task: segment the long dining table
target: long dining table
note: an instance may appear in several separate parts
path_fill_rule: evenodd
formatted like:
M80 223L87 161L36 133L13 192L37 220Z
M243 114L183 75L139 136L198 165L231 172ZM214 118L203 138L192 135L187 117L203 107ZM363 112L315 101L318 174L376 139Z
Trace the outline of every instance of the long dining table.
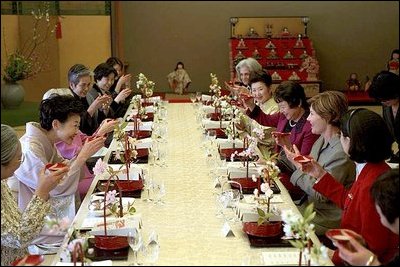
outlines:
M226 219L217 216L216 194L220 189L215 187L209 176L210 169L207 165L204 150L201 146L202 142L202 131L196 121L194 105L190 103L167 103L166 107L167 111L167 128L168 132L166 145L167 151L165 167L151 167L147 164L141 164L140 167L151 170L156 180L164 182L166 194L164 198L164 204L155 204L139 198L135 200L134 205L142 220L144 233L154 230L158 235L160 251L156 265L233 265L248 264L249 257L253 259L261 259L261 252L268 251L286 252L299 250L292 247L259 248L250 246L247 234L243 231L241 222L228 222L234 235L225 236L222 230ZM79 209L73 222L73 227L80 229L84 220L91 216L88 207L91 194L94 190L99 177L95 177ZM281 196L283 203L279 204L279 209L292 209L295 213L299 212L283 185L278 180L277 183L281 190ZM53 255L46 255L43 265L56 265L60 260L60 253ZM132 263L133 253L130 249L128 260L124 261L113 260L113 265L128 265ZM110 156L110 152L115 148L115 140L113 140L106 155L105 160ZM320 246L319 240L313 235L312 240L315 245ZM256 265L263 264L257 260ZM142 191L142 198L146 193ZM69 241L66 237L64 243Z

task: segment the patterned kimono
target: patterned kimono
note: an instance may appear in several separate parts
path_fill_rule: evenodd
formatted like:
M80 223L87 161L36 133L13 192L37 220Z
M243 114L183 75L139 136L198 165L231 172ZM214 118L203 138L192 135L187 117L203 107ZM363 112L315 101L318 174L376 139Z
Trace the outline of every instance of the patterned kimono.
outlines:
M20 210L24 211L29 203L38 184L39 174L47 163L67 162L64 158L60 156L58 151L55 146L47 137L45 133L37 122L30 122L26 124L26 133L20 139L23 153L25 154L25 160L17 170L14 175L19 181L19 198L18 202ZM50 193L49 201L51 206L51 210L47 215L51 218L60 220L66 217L71 221L75 218L75 196L80 178L83 178L84 172L81 167L77 167L72 160L66 163L70 166L70 171L54 189ZM43 229L39 237L32 242L33 244L62 242L64 234L60 233L53 233L48 231L48 229Z
M183 94L185 90L191 81L191 80L187 72L183 69L178 69L178 70L171 72L167 77L170 88L173 89L175 93L179 94Z
M35 195L29 202L25 211L21 213L9 187L5 179L1 183L1 266L11 265L11 262L27 254L27 247L32 239L36 237L42 229L45 215L50 211L50 205L49 201L44 201Z

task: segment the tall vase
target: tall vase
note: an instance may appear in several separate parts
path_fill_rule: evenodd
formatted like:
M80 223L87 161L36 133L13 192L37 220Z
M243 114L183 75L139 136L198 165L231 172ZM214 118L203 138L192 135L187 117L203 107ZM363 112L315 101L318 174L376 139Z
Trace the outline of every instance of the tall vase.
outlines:
M24 87L23 89L22 85L17 82L4 82L1 87L1 100L2 106L6 109L16 109L21 105L24 100L25 94Z

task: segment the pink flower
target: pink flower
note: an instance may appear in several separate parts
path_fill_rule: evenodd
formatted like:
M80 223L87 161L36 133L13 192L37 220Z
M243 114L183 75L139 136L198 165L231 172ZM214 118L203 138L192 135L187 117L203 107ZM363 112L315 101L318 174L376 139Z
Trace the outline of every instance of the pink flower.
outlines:
M108 204L113 204L115 202L116 198L116 190L111 190L113 191L108 191L106 195L106 206L110 205Z
M94 167L93 170L94 175L98 175L102 174L106 171L107 167L107 163L103 162L101 158L99 158Z

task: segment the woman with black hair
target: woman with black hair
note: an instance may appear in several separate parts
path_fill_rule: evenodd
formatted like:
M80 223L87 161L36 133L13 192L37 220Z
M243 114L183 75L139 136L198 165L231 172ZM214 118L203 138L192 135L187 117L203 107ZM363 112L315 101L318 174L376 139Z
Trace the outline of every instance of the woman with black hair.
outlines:
M394 233L398 235L399 233L399 211L398 207L400 206L399 189L399 169L397 168L386 172L379 177L374 183L371 188L371 194L376 206L376 209L380 217L382 224L392 231ZM339 250L339 256L348 263L352 265L359 266L365 265L366 266L378 266L383 265L376 256L376 255L357 241L357 236L350 238L349 242L355 250L350 250L345 246L339 243L335 244ZM399 266L399 254L394 259L387 264L387 266Z
M188 74L184 68L184 66L183 62L178 62L176 65L175 70L167 75L168 82L170 87L175 93L182 94L186 91L187 91L189 86L191 82L191 80Z
M389 165L384 161L391 156L392 137L383 119L378 114L366 109L355 109L348 112L342 117L341 124L341 135L340 139L344 150L356 164L356 180L349 189L339 182L319 164L314 160L301 166L302 171L317 179L313 188L331 200L343 210L340 228L351 229L360 234L364 239L369 249L376 254L380 261L385 263L392 259L398 251L399 240L397 235L392 232L381 223L379 215L376 210L370 191L371 186L377 179L377 177L390 169ZM343 261L339 258L338 251L335 251L332 260L336 265L343 265Z
M382 103L382 111L383 117L394 139L397 144L397 151L399 147L400 135L400 117L399 113L400 97L400 78L399 76L388 71L382 71L375 75L372 81L371 85L369 89L369 96L373 98ZM399 151L391 156L390 162L399 163Z
M291 81L283 81L277 88L274 93L274 98L279 108L279 112L272 114L265 114L260 107L255 104L253 99L242 98L247 108L247 115L262 125L276 128L277 132L290 133L290 135L284 135L271 133L279 147L292 147L294 143L302 155L308 155L315 141L319 138L319 134L313 134L310 122L306 120L310 112L308 103L305 95L304 88L298 83ZM289 192L294 200L298 200L304 196L304 192L297 187L293 186L289 178L296 168L287 158L282 149L278 148L278 152L283 152L280 153L278 165L282 171L282 182Z

